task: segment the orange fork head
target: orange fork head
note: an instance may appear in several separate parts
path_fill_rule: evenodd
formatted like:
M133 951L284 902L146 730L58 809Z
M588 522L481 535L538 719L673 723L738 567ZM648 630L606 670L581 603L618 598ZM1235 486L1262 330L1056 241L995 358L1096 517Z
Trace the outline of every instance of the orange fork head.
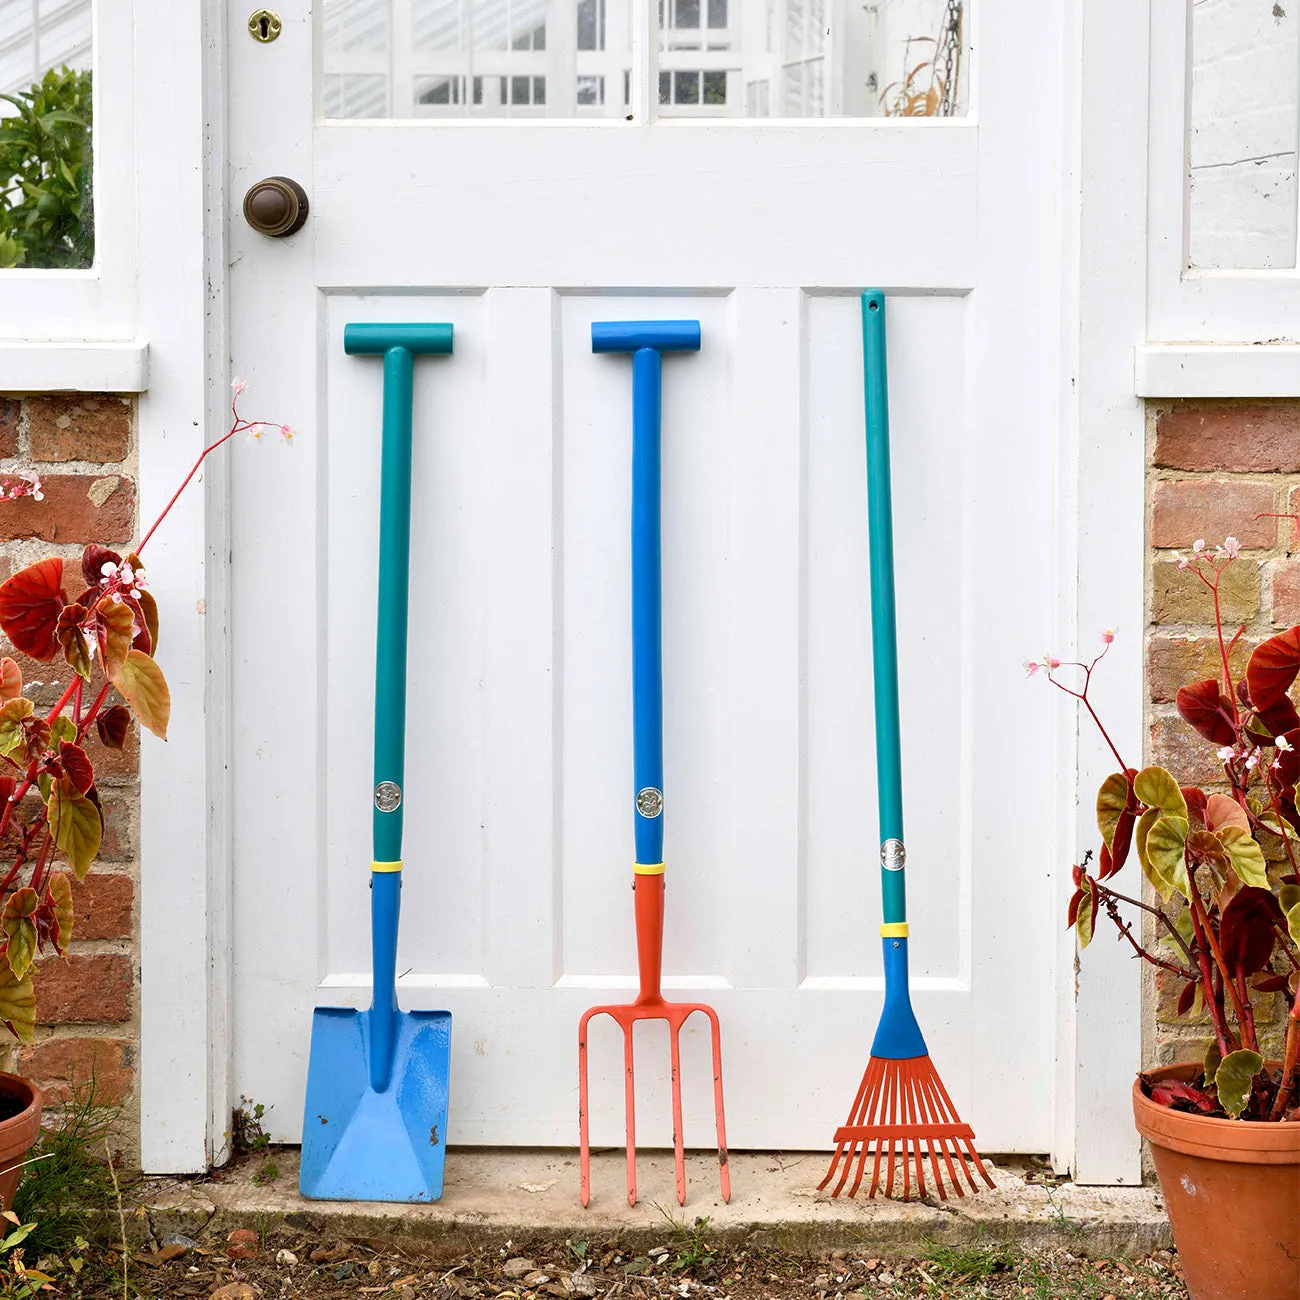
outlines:
M628 1004L593 1006L583 1014L579 1027L580 1194L583 1207L590 1203L590 1167L587 1034L590 1020L597 1015L608 1015L622 1027L624 1035L627 1200L630 1207L636 1204L635 1097L633 1034L637 1021L662 1020L668 1023L670 1042L672 1115L676 1192L679 1204L685 1205L686 1189L680 1069L680 1034L683 1023L695 1012L703 1013L710 1022L715 1114L721 1190L724 1201L730 1201L730 1184L723 1098L720 1027L715 1009L703 1003L671 1003L664 1000L660 990L663 914L663 874L637 874L635 881L638 960L640 971L639 998Z

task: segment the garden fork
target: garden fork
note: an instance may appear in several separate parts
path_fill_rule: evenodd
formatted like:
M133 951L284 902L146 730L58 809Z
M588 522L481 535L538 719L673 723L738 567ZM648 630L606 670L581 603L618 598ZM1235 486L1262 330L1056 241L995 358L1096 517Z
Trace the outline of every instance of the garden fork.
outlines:
M663 833L660 497L661 359L663 351L697 351L701 345L698 321L657 322L595 322L592 327L593 352L632 352L633 358L632 551L635 860L634 869L635 916L640 992L633 1004L593 1006L579 1020L580 1195L584 1208L590 1202L590 1160L588 1114L588 1024L595 1015L609 1015L624 1031L627 1196L629 1205L636 1205L635 1104L633 1033L637 1021L662 1020L669 1024L672 1109L676 1191L679 1204L684 1204L686 1192L680 1072L680 1030L694 1012L704 1013L710 1023L717 1139L722 1196L729 1201L730 1183L725 1132L719 1019L713 1008L701 1003L666 1002L661 991L664 891Z

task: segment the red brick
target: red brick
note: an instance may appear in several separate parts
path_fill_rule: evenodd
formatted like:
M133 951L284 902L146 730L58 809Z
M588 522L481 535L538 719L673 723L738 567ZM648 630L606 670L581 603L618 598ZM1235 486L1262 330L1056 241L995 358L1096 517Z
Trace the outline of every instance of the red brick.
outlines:
M1158 415L1154 464L1159 467L1193 470L1300 473L1300 403L1269 404L1222 401L1179 407Z
M130 808L136 801L135 793L123 796L103 789L100 793L104 825L99 860L106 862L130 861L135 855L135 842L130 815Z
M122 1022L130 1019L133 977L130 959L123 954L76 954L63 958L48 957L39 963L34 975L37 1021L44 1024Z
M1183 785L1217 785L1225 782L1222 762L1217 759L1214 746L1207 741L1179 716L1161 716L1152 721L1150 732L1150 762L1165 767Z
M1212 677L1219 677L1221 670L1221 654L1217 636L1179 637L1152 636L1148 642L1147 669L1149 698L1156 703L1173 703L1180 687ZM1243 675L1248 659L1258 642L1243 637L1233 649L1229 662L1234 682ZM1230 629L1225 639L1231 636Z
M123 1039L79 1037L55 1037L21 1049L19 1069L43 1090L45 1105L59 1105L75 1094L84 1095L85 1086L94 1080L94 1099L97 1105L119 1106L130 1094L134 1080L135 1045Z
M7 555L0 555L0 581L3 581L12 575L12 559Z
M1196 539L1203 538L1213 547L1228 536L1235 536L1243 547L1270 548L1277 544L1278 519L1256 517L1276 510L1275 493L1271 484L1225 480L1158 480L1154 492L1151 545L1158 548L1189 547Z
M134 902L134 884L130 876L124 874L92 871L82 882L73 881L73 899L75 914L73 937L77 939L114 939L131 937L133 930Z
M65 543L117 543L129 541L133 536L135 500L134 486L129 479L115 475L96 476L53 474L42 476L43 502L27 497L0 504L0 539L38 538ZM116 489L98 508L89 494L92 487L104 479L116 483Z
M0 457L8 458L18 454L18 427L21 411L21 402L13 398L2 398L0 402Z
M1272 621L1275 626L1288 627L1300 623L1300 559L1288 559L1274 565L1272 571Z
M118 462L128 454L130 439L131 407L120 398L109 395L60 395L28 399L30 451L33 460L39 462L89 461L94 462Z

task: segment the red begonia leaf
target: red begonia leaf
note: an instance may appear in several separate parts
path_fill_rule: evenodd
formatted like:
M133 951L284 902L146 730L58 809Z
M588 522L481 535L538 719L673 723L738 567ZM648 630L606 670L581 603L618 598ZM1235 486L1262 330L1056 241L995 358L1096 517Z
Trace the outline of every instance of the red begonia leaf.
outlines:
M1230 702L1221 693L1217 679L1207 679L1181 688L1176 693L1176 703L1181 716L1205 738L1218 745L1231 744L1236 737L1230 720L1231 712Z
M1248 662L1245 678L1253 706L1262 713L1276 705L1285 698L1300 669L1300 626L1294 626L1286 631L1268 639L1255 649Z
M1220 919L1219 940L1224 959L1229 965L1247 976L1266 968L1271 958L1275 943L1274 924L1285 920L1277 899L1271 890L1247 885L1239 890L1224 908Z
M100 545L92 543L84 549L81 562L82 574L89 588L99 588L103 575L103 565L108 562L118 566L122 563L120 554Z
M59 617L67 601L62 585L63 559L51 557L23 569L0 585L0 627L18 650L45 663L54 659L60 648L56 635Z
M94 785L94 771L90 760L83 749L78 745L64 741L59 746L59 757L64 770L80 794L84 794Z

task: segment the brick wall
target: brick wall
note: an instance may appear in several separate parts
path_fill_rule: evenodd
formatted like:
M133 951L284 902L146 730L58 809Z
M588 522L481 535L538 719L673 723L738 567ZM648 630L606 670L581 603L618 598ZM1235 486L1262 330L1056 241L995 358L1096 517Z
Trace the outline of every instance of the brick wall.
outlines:
M45 957L35 975L39 1028L35 1046L18 1048L1 1028L4 1046L0 1064L36 1079L52 1103L64 1095L71 1080L84 1081L94 1069L99 1098L125 1106L125 1141L134 1148L138 1125L135 1064L138 1039L137 848L138 808L138 733L134 724L123 751L105 751L94 737L87 745L94 761L106 821L100 857L85 880L74 887L77 923L67 958ZM34 469L41 478L44 501L28 498L0 503L0 577L51 553L78 561L84 542L127 543L134 538L136 462L132 401L126 397L78 395L0 396L0 477ZM38 702L54 703L54 683L68 684L70 670L61 660L41 665L21 655L0 635L0 650L19 661L25 681L45 684L25 692Z
M1148 415L1150 564L1147 589L1147 684L1150 761L1167 766L1184 781L1222 789L1222 770L1211 747L1180 719L1173 701L1179 685L1216 675L1219 666L1210 593L1196 577L1171 563L1171 550L1186 550L1200 537L1211 547L1231 534L1241 542L1241 558L1230 566L1220 589L1225 628L1247 628L1231 661L1235 673L1242 670L1253 648L1276 631L1300 623L1300 552L1290 520L1256 518L1263 513L1300 512L1300 401L1215 401L1150 404ZM1211 1040L1208 1022L1179 1021L1175 1014L1177 989L1170 990L1147 969L1146 1060L1163 1063L1200 1056ZM1282 1005L1276 1005L1270 1025L1261 1025L1261 1047L1272 1056L1280 1049Z

